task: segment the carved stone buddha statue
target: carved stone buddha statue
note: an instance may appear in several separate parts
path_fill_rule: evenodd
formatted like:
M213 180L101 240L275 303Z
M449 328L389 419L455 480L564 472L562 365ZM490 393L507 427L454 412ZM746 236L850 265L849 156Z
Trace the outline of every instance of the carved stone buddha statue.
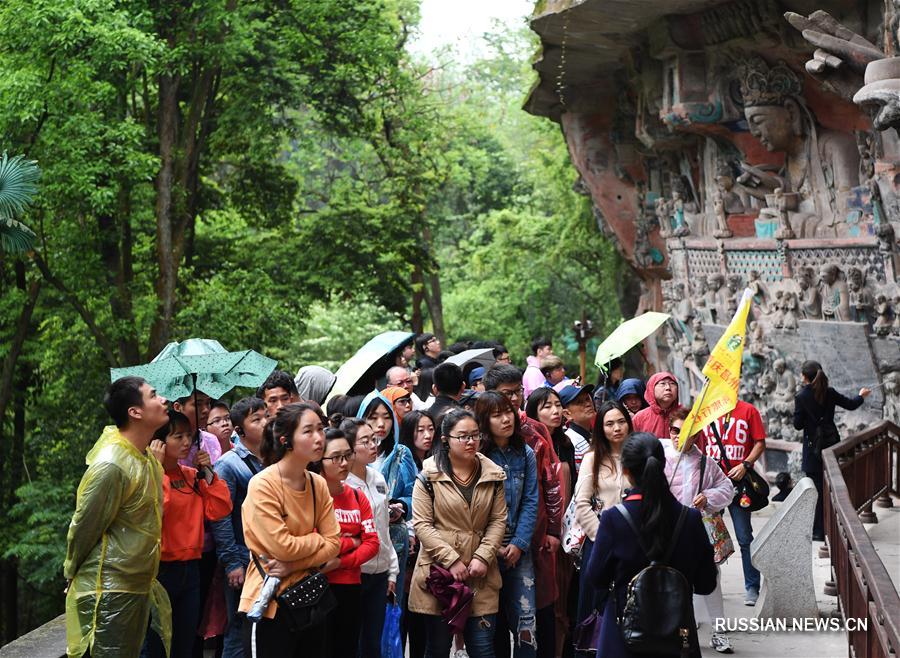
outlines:
M859 185L859 153L851 134L821 129L803 101L801 78L782 62L771 67L759 57L750 57L741 70L741 90L744 102L744 112L751 133L771 152L784 152L786 164L778 176L750 167L759 178L763 188L768 191L767 206L759 216L777 221L782 225L782 237L841 237L847 235L847 207L852 188ZM783 188L776 200L775 188ZM784 227L785 213L789 223Z

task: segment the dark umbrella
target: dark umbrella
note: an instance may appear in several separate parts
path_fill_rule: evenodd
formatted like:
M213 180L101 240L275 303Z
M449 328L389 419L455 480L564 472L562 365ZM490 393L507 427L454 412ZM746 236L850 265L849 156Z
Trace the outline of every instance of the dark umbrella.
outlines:
M429 575L426 579L426 586L429 592L435 597L442 608L442 617L447 623L453 635L462 633L469 615L474 596L474 591L464 583L456 581L448 570L433 564Z
M375 388L377 380L392 366L397 353L414 340L416 334L400 331L388 331L373 337L339 368L335 375L335 381L328 396L329 399L338 395L351 395L366 394Z

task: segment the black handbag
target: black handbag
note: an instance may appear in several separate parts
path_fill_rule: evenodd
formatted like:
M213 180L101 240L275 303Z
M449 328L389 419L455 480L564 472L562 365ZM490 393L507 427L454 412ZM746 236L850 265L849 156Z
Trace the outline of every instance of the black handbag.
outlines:
M312 570L310 574L288 588L276 597L278 608L289 615L294 632L301 632L309 628L324 623L328 616L337 606L336 598L330 588L326 576L320 572ZM313 507L313 520L316 518L316 501L315 486L310 477L308 481L308 486L312 487ZM257 556L253 554L253 560L261 577L265 580L266 575Z
M768 482L753 469L748 468L742 480L736 481L732 480L735 490L735 496L732 502L739 501L740 506L752 512L762 509L769 504L770 488ZM721 459L727 471L731 471L732 465L728 459L715 422L710 425L720 451ZM748 504L744 504L744 496L747 496ZM727 432L727 422L725 428Z

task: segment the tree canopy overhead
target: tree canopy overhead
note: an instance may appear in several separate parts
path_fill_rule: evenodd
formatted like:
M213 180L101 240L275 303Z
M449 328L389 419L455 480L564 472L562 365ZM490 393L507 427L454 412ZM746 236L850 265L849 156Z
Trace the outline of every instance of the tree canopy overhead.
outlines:
M574 176L559 129L518 109L533 76L528 64L534 44L527 30L505 30L491 36L489 52L480 61L461 65L447 52L436 66L409 57L404 46L415 29L419 4L413 0L194 0L7 0L0 4L0 150L39 163L41 175L31 208L0 214L34 233L27 245L4 242L0 257L0 512L8 529L0 539L0 637L9 639L59 612L65 533L87 450L107 422L99 404L111 367L142 363L168 342L194 336L216 338L228 349L253 348L277 359L289 372L315 362L334 369L375 332L397 328L504 341L521 365L531 337L548 333L567 362L576 364L570 324L584 312L602 328L615 325L627 278L614 251L597 231L588 201L573 191Z

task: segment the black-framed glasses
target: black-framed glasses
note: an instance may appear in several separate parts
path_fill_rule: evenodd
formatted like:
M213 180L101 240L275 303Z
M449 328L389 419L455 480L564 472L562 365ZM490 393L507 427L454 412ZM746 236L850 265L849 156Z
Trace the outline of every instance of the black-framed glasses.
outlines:
M207 426L225 425L230 425L232 424L231 420L229 416L224 416L211 421L208 421Z
M669 429L669 433L672 434L680 434L681 428L681 427L670 425Z
M524 388L525 387L521 386L516 389L509 390L507 389L499 390L497 391L509 399L515 397L524 395Z
M328 457L323 457L321 461L329 461L334 464L339 463L348 463L352 462L355 458L355 453L351 452L341 454Z
M462 444L473 443L480 443L483 439L483 435L480 433L474 433L472 434L452 435L448 435L448 437L457 441Z

